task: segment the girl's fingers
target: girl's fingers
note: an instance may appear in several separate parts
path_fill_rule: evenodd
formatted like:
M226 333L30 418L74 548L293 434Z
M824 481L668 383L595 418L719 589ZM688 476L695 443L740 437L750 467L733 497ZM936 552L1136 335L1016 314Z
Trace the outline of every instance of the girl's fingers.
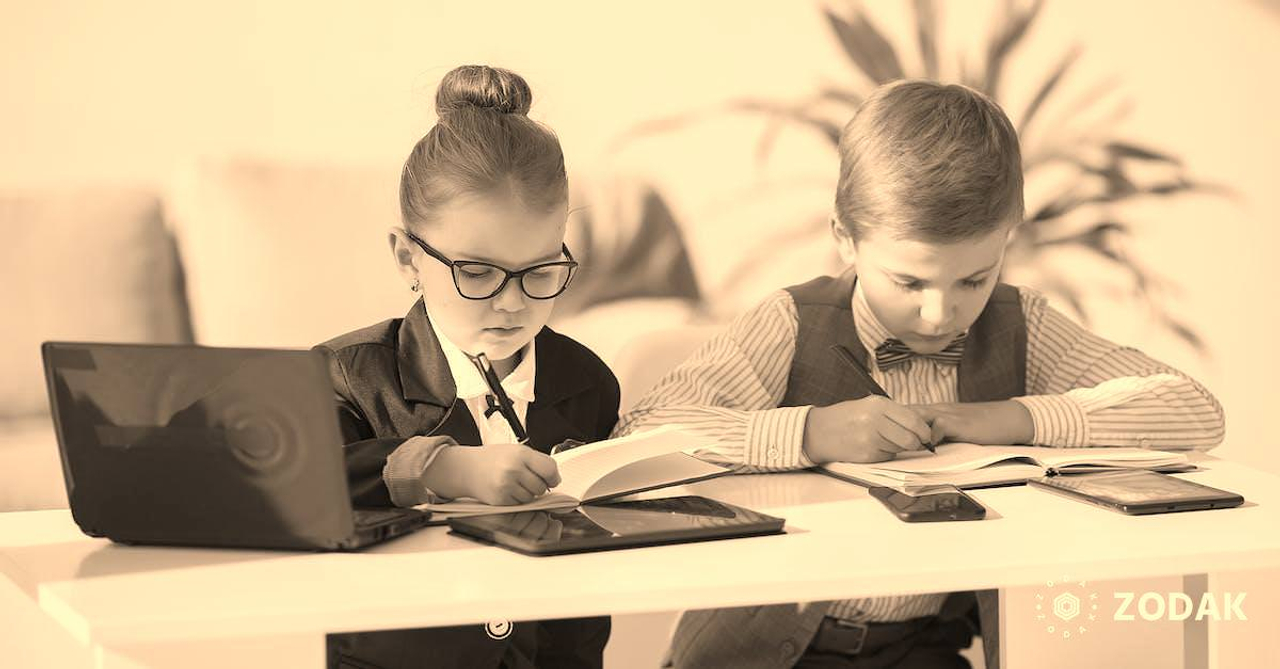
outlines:
M502 498L501 505L515 505L528 503L533 500L533 496L526 490L520 487L510 487L503 493Z
M544 454L530 450L530 457L526 459L525 463L529 470L541 479L545 485L545 489L553 488L560 484L561 481L556 461L552 458Z
M544 481L536 474L528 470L516 473L515 481L522 489L535 498L543 494L547 491L547 487Z

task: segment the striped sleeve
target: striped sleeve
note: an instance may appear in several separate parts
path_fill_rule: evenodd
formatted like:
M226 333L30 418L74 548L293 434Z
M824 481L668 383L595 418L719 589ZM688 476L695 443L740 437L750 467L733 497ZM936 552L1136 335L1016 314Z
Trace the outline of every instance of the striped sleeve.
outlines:
M777 407L786 390L798 327L798 314L789 293L780 290L740 317L664 377L635 406L620 418L613 434L617 437L642 429L678 423L717 442L698 453L700 457L747 471L772 471L807 467L813 464L802 452L803 436L809 407Z
M1207 450L1221 443L1225 433L1225 416L1221 405L1207 389L1190 377L1132 348L1121 346L1087 331L1047 304L1045 297L1036 291L1021 287L1022 304L1027 326L1027 397L1015 398L1027 408L1034 422L1034 444L1065 447L1116 446Z

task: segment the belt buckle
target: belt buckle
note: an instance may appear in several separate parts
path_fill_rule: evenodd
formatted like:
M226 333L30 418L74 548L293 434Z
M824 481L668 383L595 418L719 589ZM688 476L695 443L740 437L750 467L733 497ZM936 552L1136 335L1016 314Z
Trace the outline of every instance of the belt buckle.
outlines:
M843 641L845 634L850 634L851 638L855 640L850 647L842 648L842 652L851 655L855 655L861 652L866 641L869 629L868 623L855 622L836 618L833 621L835 626L842 632L841 636Z

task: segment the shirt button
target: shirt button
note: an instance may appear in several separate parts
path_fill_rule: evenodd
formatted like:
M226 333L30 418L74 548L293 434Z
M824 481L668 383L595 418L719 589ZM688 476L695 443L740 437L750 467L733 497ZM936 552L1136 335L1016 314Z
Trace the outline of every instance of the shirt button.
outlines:
M780 454L777 448L770 448L767 452L767 457L771 460L775 460L779 458Z
M781 658L785 660L790 658L796 653L796 647L793 641L788 639L783 641L780 645L779 648Z
M1138 442L1138 446L1145 449L1150 447L1150 442L1146 437L1140 438Z

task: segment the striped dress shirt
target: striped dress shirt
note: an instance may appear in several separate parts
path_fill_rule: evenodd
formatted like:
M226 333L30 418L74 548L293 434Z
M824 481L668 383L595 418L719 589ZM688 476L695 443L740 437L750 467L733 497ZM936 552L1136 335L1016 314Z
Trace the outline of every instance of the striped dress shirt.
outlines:
M1027 408L1034 424L1034 445L1062 447L1108 446L1206 450L1222 442L1225 415L1218 401L1198 382L1132 348L1121 346L1092 334L1049 306L1043 295L1029 288L1018 288L1027 330L1026 396L1013 399ZM780 407L795 351L799 317L792 295L781 289L739 318L667 375L618 421L614 436L669 423L681 423L717 441L717 446L701 451L699 456L749 472L789 470L813 466L801 448L809 407ZM868 366L873 379L897 402L905 404L957 402L957 367L918 357L882 371L871 355ZM937 613L948 593L845 600L833 603L830 615L856 621L894 622ZM892 335L873 315L859 285L853 294L853 322L862 345L870 352Z

